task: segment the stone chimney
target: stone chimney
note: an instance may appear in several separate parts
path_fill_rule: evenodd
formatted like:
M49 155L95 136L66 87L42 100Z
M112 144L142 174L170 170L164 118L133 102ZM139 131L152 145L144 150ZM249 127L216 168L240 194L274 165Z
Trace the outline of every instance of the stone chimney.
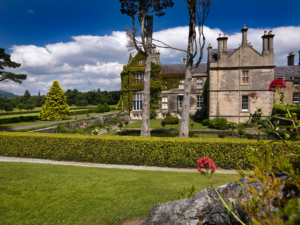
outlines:
M159 49L156 53L156 65L160 65L161 64L160 61L160 54Z
M263 55L274 54L273 40L275 35L272 34L272 30L271 32L270 30L268 34L267 31L264 31L264 35L262 36L263 42Z
M227 44L228 36L227 38L225 33L224 32L224 37L221 36L221 34L219 34L219 38L217 38L218 42L218 59L222 59L221 58L222 53L225 53L227 56Z
M268 36L268 47L269 53L274 53L273 40L275 35L272 34L272 31L269 31Z
M224 33L223 42L223 52L226 53L227 53L227 43L228 37L226 37L226 33Z
M219 34L219 38L217 38L218 44L218 52L221 53L223 49L223 46L221 34Z
M207 63L208 61L208 67L209 65L211 53L210 51L212 48L212 47L210 43L207 49L208 51ZM299 52L300 54L300 51Z
M247 35L248 27L247 29L245 24L242 30L241 29L242 33L242 45L243 47L248 45L247 39Z
M293 66L294 64L294 56L295 56L293 52L289 53L289 54L287 58L287 60L288 66Z
M186 63L186 57L184 55L183 62L185 65Z

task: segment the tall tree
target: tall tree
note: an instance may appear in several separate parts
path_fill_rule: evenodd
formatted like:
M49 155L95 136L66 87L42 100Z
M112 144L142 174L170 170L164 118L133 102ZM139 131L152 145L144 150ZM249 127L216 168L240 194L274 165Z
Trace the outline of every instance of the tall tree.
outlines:
M23 80L26 80L27 76L28 75L22 74L15 74L11 72L7 72L3 70L6 68L17 68L21 66L22 65L12 61L11 62L10 55L5 53L5 49L1 48L0 49L0 83L1 81L5 81L7 82L10 80L18 83L22 83Z
M129 50L136 50L142 54L146 57L146 63L144 79L143 98L143 110L142 117L141 136L150 136L150 91L151 69L151 56L152 48L153 20L153 14L159 17L165 15L164 9L170 7L174 4L172 0L119 0L121 4L121 13L126 14L132 18L132 30L127 29L127 34L129 41L127 46ZM135 16L137 15L140 28L140 34L138 34L135 25ZM137 36L141 36L138 41Z
M27 104L27 103L31 96L28 90L25 90L23 98L23 103L26 104Z
M52 85L49 90L48 94L47 94L45 103L42 107L42 111L39 113L39 117L41 120L45 120L52 121L70 119L69 112L69 107L67 103L66 102L66 97L63 90L59 84L58 81L54 81Z

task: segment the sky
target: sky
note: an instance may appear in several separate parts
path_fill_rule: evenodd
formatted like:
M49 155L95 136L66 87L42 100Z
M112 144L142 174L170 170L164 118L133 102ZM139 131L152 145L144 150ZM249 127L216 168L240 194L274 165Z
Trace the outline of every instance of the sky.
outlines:
M36 95L40 89L41 94L46 94L54 80L58 80L63 89L77 89L82 92L100 88L101 91L120 90L120 73L128 61L129 53L126 47L126 41L125 28L131 28L131 18L120 13L120 2L116 0L20 0L0 0L0 25L1 29L0 42L0 47L6 49L6 53L11 54L11 60L21 64L19 68L11 70L15 73L22 74L27 74L27 80L20 84L9 82L0 82L0 89L22 95L27 88L32 95ZM241 30L245 23L248 29L248 40L258 52L262 51L262 36L265 30L272 30L274 35L275 65L287 65L287 55L291 52L295 53L295 64L299 64L300 38L300 0L294 0L246 0L214 0L205 25L206 47L210 43L213 48L217 48L217 38L220 33L226 33L228 37L228 48L237 48L241 42ZM154 17L154 38L158 39L178 48L187 49L189 15L187 6L184 0L174 0L174 8L166 10L166 15L160 18ZM168 49L160 49L161 55L161 63L176 63L181 62L186 53ZM202 62L206 62L207 51L205 51Z

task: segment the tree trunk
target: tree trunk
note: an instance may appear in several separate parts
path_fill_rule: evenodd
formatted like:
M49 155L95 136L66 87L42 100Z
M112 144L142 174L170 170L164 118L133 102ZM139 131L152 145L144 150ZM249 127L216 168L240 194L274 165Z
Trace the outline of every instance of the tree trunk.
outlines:
M191 90L192 76L193 58L194 45L193 47L196 35L195 27L196 23L196 8L197 2L195 1L191 1L188 5L190 17L189 29L188 46L188 52L191 54L187 54L187 58L186 69L185 78L184 93L182 109L181 118L179 137L183 137L188 138L189 136L189 114L190 106Z

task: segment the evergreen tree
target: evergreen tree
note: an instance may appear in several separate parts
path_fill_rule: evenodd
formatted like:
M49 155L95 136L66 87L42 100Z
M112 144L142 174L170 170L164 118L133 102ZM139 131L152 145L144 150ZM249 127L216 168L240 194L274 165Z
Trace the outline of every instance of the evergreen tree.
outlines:
M1 113L5 108L5 103L1 101L0 102L0 107Z
M59 81L54 81L52 85L49 90L48 94L47 94L45 103L42 107L42 111L40 112L39 117L41 120L45 120L52 121L70 119L69 112L69 107L67 103L66 102L66 97L64 94L64 92L58 82Z
M31 96L28 90L25 90L25 92L23 98L23 103L26 104L27 104L27 102L30 98Z
M5 111L13 111L13 106L9 103L5 103L4 107L5 109Z
M22 112L22 109L25 109L25 105L22 103L21 103L16 106L19 110L20 111Z
M104 103L103 108L104 113L105 112L109 112L110 110L110 108L108 104L106 103Z
M18 94L17 93L15 100L15 104L17 105L21 103L21 100Z
M26 80L27 76L28 75L22 74L15 74L11 72L2 71L6 68L4 67L13 68L17 68L21 66L22 65L12 61L11 62L10 55L5 53L5 49L1 48L0 49L0 82L3 81L8 81L10 80L18 83L22 83L23 80Z

